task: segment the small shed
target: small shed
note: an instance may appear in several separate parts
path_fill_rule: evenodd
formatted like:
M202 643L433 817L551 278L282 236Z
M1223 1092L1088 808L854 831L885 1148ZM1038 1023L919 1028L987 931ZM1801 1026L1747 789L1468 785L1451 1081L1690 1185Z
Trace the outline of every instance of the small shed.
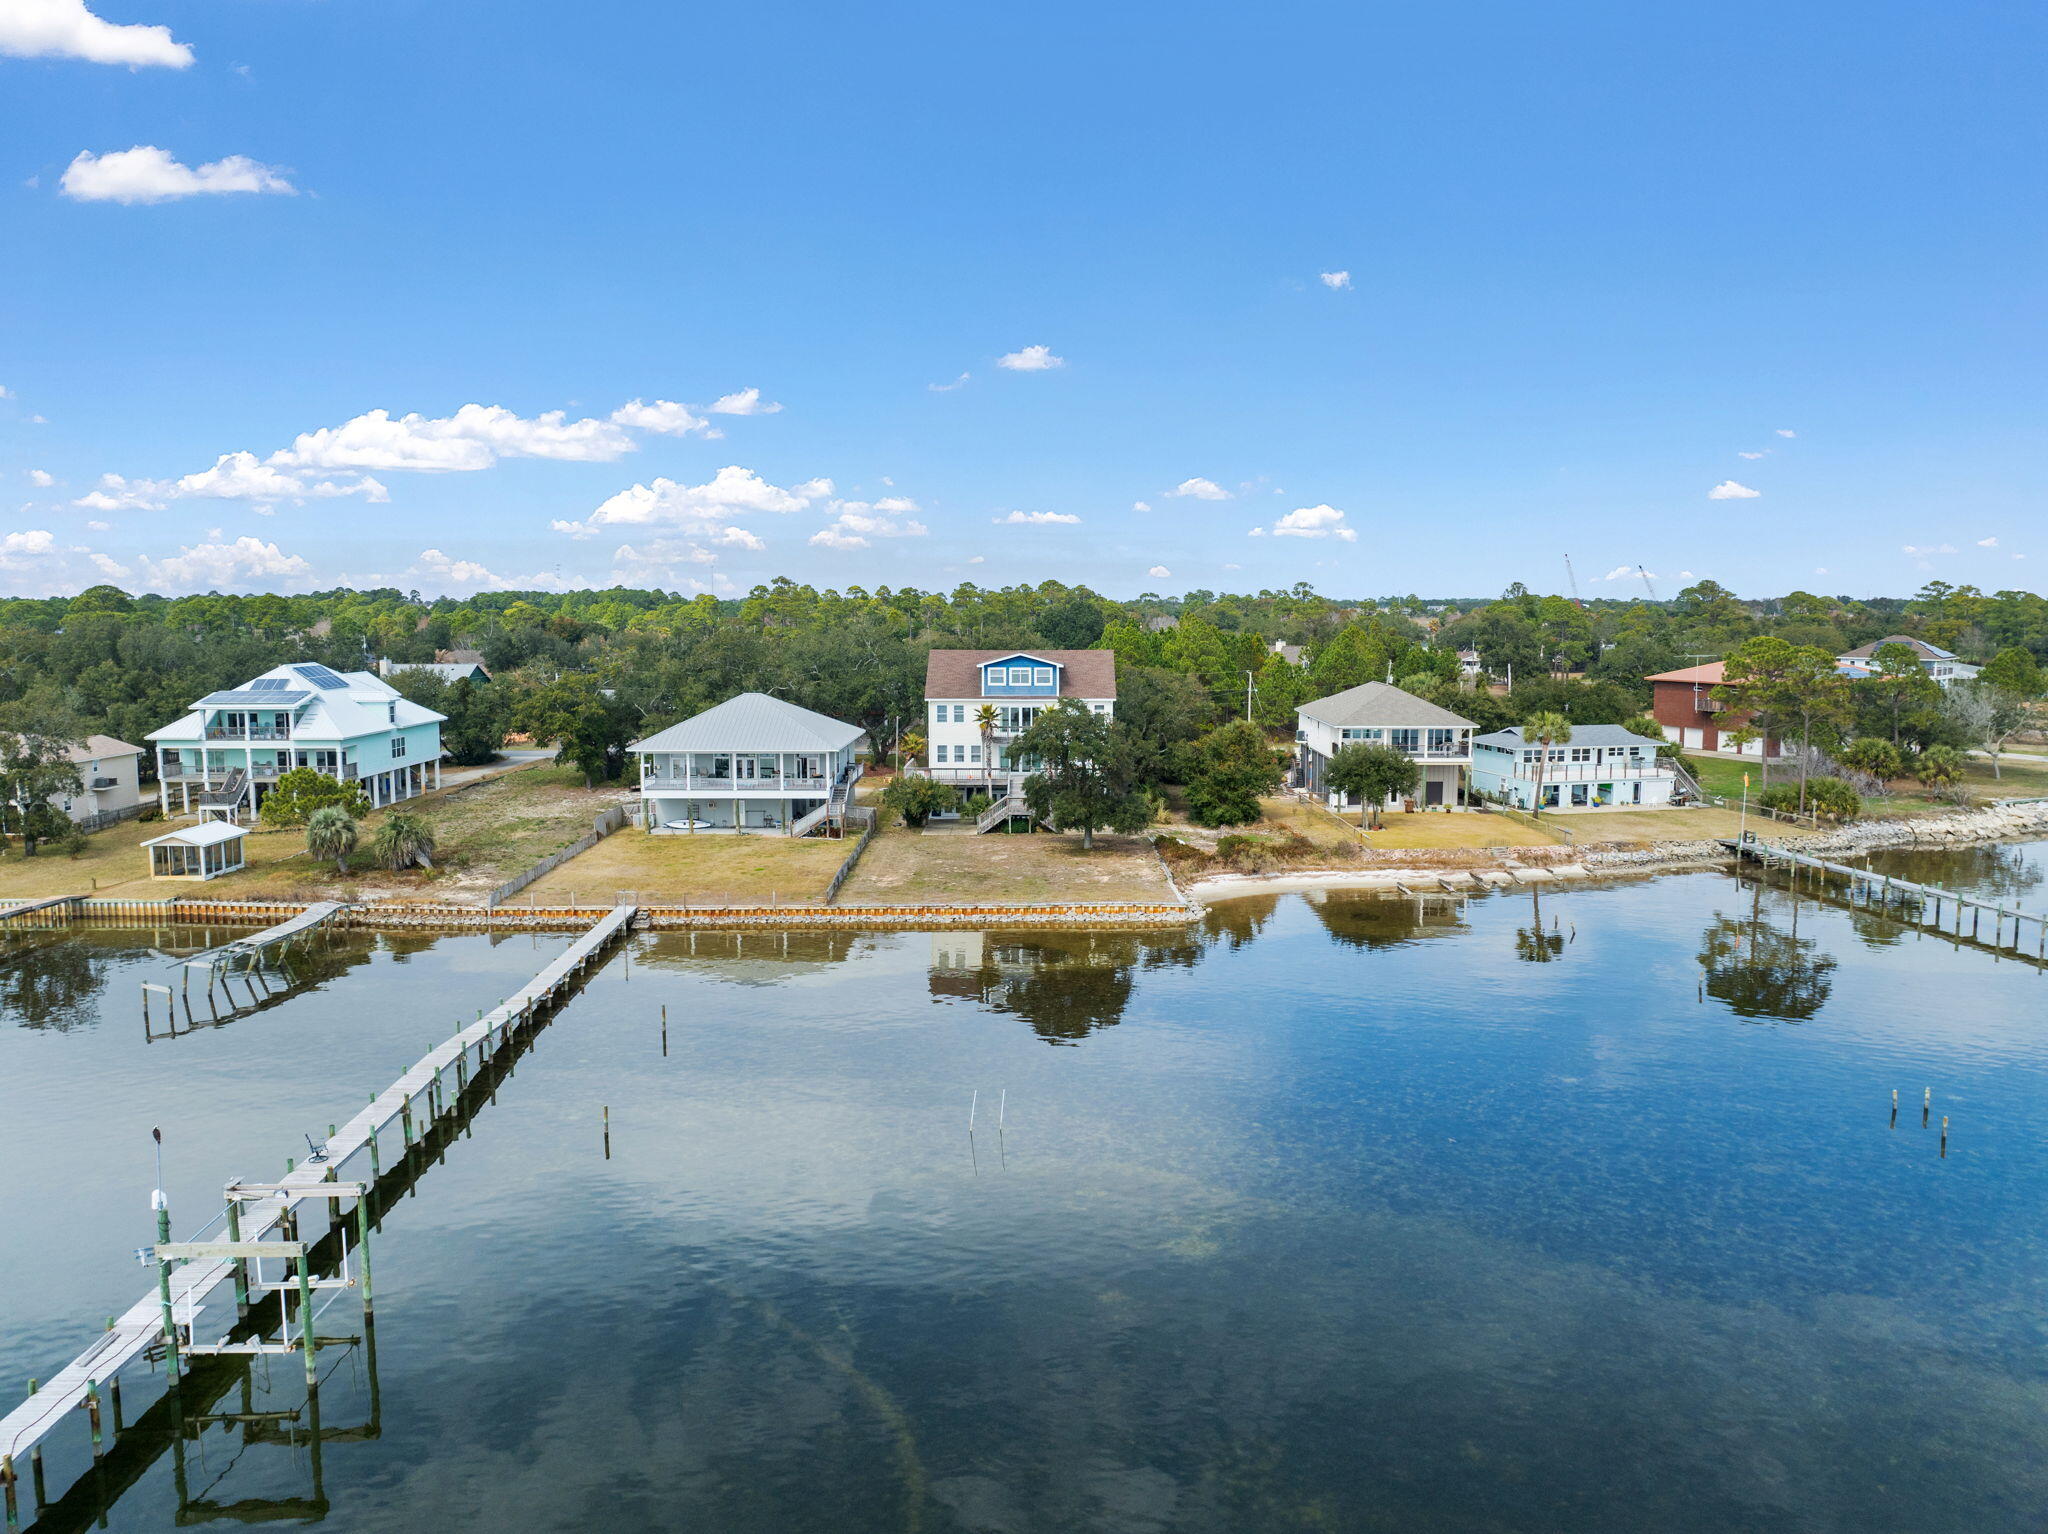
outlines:
M141 844L149 850L152 877L175 877L209 879L245 866L245 828L225 820L210 820L184 827Z

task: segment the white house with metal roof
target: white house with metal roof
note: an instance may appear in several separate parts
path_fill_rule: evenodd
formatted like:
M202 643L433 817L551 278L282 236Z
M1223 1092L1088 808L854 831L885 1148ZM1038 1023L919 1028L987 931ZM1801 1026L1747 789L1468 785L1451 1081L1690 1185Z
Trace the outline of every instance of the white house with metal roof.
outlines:
M1370 682L1297 706L1295 781L1298 787L1327 798L1336 807L1351 807L1350 797L1327 789L1326 774L1330 758L1346 745L1385 745L1416 760L1421 774L1413 798L1424 806L1458 807L1462 804L1461 778L1470 761L1474 722L1390 684ZM1385 808L1399 807L1391 799Z
M361 783L374 807L390 804L439 787L442 753L439 727L445 716L406 700L385 681L368 672L338 673L320 664L294 663L279 666L239 687L213 693L196 701L187 715L149 734L157 755L160 802L166 815L211 811L238 820L243 810L255 811L281 772L309 766L344 781Z
M805 835L842 817L863 768L855 753L867 738L862 728L759 692L748 691L628 746L639 757L644 826L652 833L736 832Z
M1544 810L1662 807L1671 803L1678 780L1675 765L1658 757L1659 741L1616 725L1576 725L1568 742L1546 746L1525 740L1522 726L1478 736L1473 742L1471 785L1478 792L1528 811L1536 807L1539 797Z
M1953 652L1910 636L1894 634L1853 649L1837 657L1837 670L1853 679L1862 679L1878 674L1876 652L1884 646L1897 645L1910 651L1930 678L1944 688L1976 678L1982 668L1963 661Z

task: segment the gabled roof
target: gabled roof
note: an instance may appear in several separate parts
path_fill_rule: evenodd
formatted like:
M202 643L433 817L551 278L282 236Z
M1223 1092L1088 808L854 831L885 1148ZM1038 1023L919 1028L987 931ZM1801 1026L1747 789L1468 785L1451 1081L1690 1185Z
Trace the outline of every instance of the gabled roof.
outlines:
M1370 682L1298 706L1298 713L1336 727L1378 726L1385 727L1474 727L1473 722L1388 683Z
M196 847L214 845L240 838L246 834L246 829L230 821L216 819L201 822L193 826L179 828L167 834L142 842L143 847L170 844Z
M979 667L1017 655L1058 666L1058 696L1114 700L1116 696L1115 653L1106 649L1064 650L1025 650L1011 649L970 650L937 649L929 651L925 698L965 699L983 696Z
M863 738L866 733L859 727L759 692L747 691L628 746L634 752L715 751L728 752L801 752L839 750Z
M1913 637L1894 634L1845 652L1840 659L1873 659L1877 649L1886 645L1903 645L1923 659L1954 660L1958 658L1954 653Z
M142 748L120 741L113 737L101 734L89 734L81 745L73 747L67 752L67 759L73 762L82 762L104 758L138 755L142 754Z
M1651 682L1668 682L1707 685L1718 685L1724 681L1724 662L1715 661L1705 664L1651 675L1645 679Z
M1612 748L1620 746L1641 745L1654 747L1665 743L1655 738L1643 736L1618 725L1604 724L1574 725L1569 742L1552 743L1574 747ZM1524 738L1524 727L1516 726L1474 737L1474 744L1516 749L1531 743Z

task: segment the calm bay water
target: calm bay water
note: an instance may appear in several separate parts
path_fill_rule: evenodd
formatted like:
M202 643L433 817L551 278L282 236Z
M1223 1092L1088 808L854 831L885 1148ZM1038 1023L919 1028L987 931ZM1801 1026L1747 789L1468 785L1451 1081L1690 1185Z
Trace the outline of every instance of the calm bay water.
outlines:
M1990 1530L2038 1527L2048 1512L2048 982L2038 969L1717 873L1466 901L1279 895L1226 905L1190 934L668 934L639 936L574 999L379 1236L375 1428L323 1448L325 1522L346 1529L1034 1530ZM77 929L14 939L0 981L0 1381L51 1371L147 1286L149 1126L161 1124L180 1231L211 1215L225 1177L263 1175L560 949L561 937L326 938L298 990L220 1027L145 1043L136 990L198 936ZM203 1429L184 1451L187 1506L310 1497L309 1454L222 1426ZM2048 863L2040 845L1949 853L1893 870L2041 905ZM147 1464L106 1515L116 1530L168 1529L180 1506L169 1454ZM371 1422L369 1359L339 1348L321 1402L328 1429ZM248 1400L260 1412L304 1402L297 1360L256 1367ZM82 1426L52 1452L52 1493L84 1464Z

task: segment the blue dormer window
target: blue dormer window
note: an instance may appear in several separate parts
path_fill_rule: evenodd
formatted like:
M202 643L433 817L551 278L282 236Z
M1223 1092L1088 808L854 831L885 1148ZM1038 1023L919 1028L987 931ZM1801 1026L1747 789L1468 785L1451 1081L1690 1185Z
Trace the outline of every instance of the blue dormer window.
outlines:
M1058 693L1058 667L1041 662L1026 653L985 664L982 669L984 695L994 696L1050 696Z

